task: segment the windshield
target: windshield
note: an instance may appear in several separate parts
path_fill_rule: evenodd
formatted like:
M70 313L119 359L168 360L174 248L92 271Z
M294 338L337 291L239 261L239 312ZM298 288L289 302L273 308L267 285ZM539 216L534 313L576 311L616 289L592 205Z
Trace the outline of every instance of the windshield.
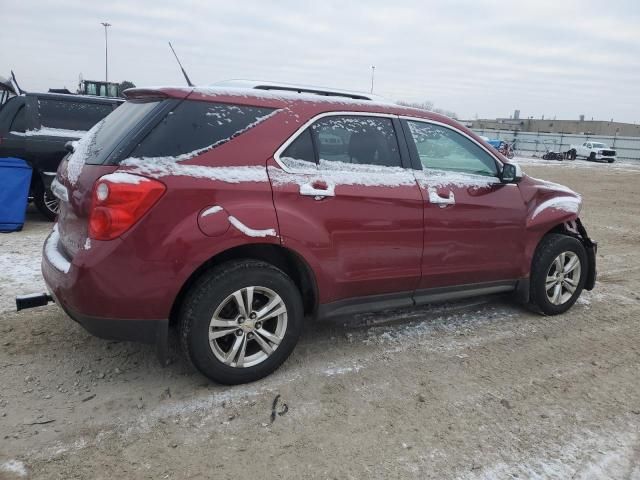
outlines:
M606 145L602 143L592 142L593 149L594 148L607 148L607 146Z

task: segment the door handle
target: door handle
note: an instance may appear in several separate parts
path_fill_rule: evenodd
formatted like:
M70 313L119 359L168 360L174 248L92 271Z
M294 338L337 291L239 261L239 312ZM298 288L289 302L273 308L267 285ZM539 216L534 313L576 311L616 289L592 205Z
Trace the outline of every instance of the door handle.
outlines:
M333 185L329 185L326 181L315 181L314 182L302 184L300 186L300 195L307 196L313 196L316 200L320 200L326 197L331 197L335 196L335 190Z
M429 194L429 201L430 203L439 205L442 209L448 205L455 205L455 197L453 191L449 191L449 198L440 196L435 189L429 188L428 192Z

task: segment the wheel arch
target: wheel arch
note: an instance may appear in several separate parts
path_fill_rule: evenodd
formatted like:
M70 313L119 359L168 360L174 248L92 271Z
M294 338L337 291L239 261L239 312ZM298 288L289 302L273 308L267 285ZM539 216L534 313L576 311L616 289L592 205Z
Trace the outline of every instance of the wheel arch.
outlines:
M275 266L285 272L293 281L300 291L303 301L304 313L312 316L316 313L319 299L317 282L315 273L301 255L291 249L275 244L256 243L232 247L217 254L206 261L195 270L183 284L173 303L170 314L170 324L176 324L178 317L179 311L185 296L191 287L203 273L217 266L229 261L244 259L260 260Z
M546 236L550 234L560 234L570 236L580 241L584 246L587 252L589 262L588 267L588 275L585 289L590 290L594 288L596 275L595 260L595 256L597 249L597 244L590 239L578 215L571 218L573 219L561 221L546 227L531 245L527 248L526 257L528 268L527 280L529 279L536 250ZM519 287L518 298L522 300L528 301L530 295L528 282L523 281Z

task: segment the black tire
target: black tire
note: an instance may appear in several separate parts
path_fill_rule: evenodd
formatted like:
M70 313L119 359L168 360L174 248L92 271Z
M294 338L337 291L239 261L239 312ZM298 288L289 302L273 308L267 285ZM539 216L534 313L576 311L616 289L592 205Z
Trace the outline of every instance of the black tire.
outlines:
M255 260L247 259L225 263L207 272L196 281L184 299L180 312L180 334L183 351L194 366L205 376L218 383L230 385L246 383L258 380L272 373L289 357L295 346L301 333L304 314L302 299L299 290L293 282L284 272L270 264ZM279 344L269 356L258 364L245 368L233 366L224 363L216 356L209 340L210 321L217 308L235 292L249 286L257 286L269 289L278 295L286 307L286 329L283 337ZM248 346L250 335L246 333ZM230 334L229 339L235 338Z
M608 163L614 163L615 159L610 159L609 158Z
M589 161L596 161L596 159L595 152L591 152L588 158Z
M542 240L536 250L532 263L530 280L530 303L546 315L556 315L566 312L575 302L582 292L586 281L588 270L588 263L586 251L581 242L576 238L560 234L548 234ZM548 297L546 287L547 274L556 258L563 252L573 252L579 258L581 272L575 290L568 300L559 305L552 303Z
M50 189L44 187L44 184L39 180L34 187L34 202L38 210L50 221L55 221L58 214L59 207L59 203L58 199L54 197Z

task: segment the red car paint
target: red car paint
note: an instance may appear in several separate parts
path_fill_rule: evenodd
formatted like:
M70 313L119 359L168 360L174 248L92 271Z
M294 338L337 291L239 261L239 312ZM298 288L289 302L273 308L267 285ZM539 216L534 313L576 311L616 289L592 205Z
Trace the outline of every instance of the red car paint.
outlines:
M250 166L264 170L264 181L230 182L181 174L159 175L138 172L134 167L121 165L84 165L76 183L69 180L66 160L60 166L57 179L69 192L68 201L63 201L58 222L60 237L58 252L70 262L68 274L58 270L44 253L42 267L45 280L53 296L72 317L153 321L169 319L180 301L180 293L203 267L221 256L248 245L269 245L291 252L308 268L314 282L316 306L352 298L500 280L518 280L528 277L534 250L543 235L564 222L576 220L578 213L549 207L532 218L536 208L551 197L577 196L560 187L556 188L526 176L517 184L494 183L480 188L451 185L440 186L435 192L443 198L453 192L457 203L443 207L430 203L428 189L418 181L397 186L348 184L335 184L335 196L321 199L300 195L300 184L306 175L285 172L274 156L285 141L316 116L328 112L360 112L410 117L444 124L481 144L500 164L509 162L471 131L452 119L430 112L386 104L278 96L199 89L166 88L153 90L138 90L132 97L150 96L276 108L279 112L224 144L182 162L180 166L231 167ZM105 174L122 170L159 179L166 187L166 192L141 219L117 239L106 241L87 239L94 183ZM277 235L252 236L231 225L229 215L255 231L275 230ZM273 180L281 176L301 177L287 184ZM202 215L208 208L222 206L216 214ZM314 189L328 186L310 179Z

